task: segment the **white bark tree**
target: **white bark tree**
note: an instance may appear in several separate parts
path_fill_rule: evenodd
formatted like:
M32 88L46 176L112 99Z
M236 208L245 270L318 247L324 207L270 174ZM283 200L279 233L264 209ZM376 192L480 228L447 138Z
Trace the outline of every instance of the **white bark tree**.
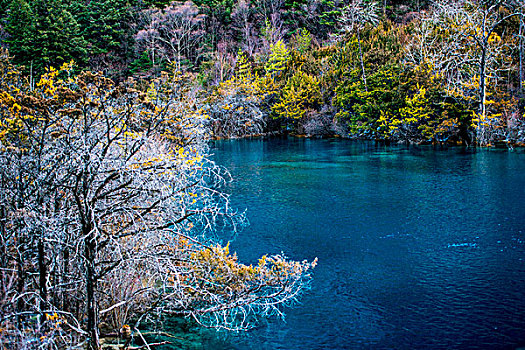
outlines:
M346 33L351 33L355 31L357 36L360 62L362 73L362 77L365 91L368 91L362 48L361 41L361 30L367 25L376 25L379 23L378 6L376 2L369 2L362 0L355 0L343 8L339 22L342 26L341 30Z
M147 91L139 91L131 82L117 87L102 75L87 73L68 78L69 69L67 65L58 71L50 71L42 77L34 92L12 84L17 81L16 70L5 69L0 80L0 171L1 199L8 199L0 208L0 249L7 257L2 256L1 288L8 292L0 300L2 336L17 347L23 347L23 334L29 334L44 345L60 347L84 341L90 349L100 349L99 335L102 322L121 328L133 318L138 320L131 329L132 337L139 333L139 325L144 318L156 315L173 315L190 317L207 326L237 330L250 327L256 317L279 313L280 306L289 304L308 286L310 263L289 261L280 256L263 258L257 267L243 265L224 247L217 245L214 236L217 232L234 233L245 224L244 214L236 212L221 189L229 174L206 158L207 117L193 100L191 90L177 96L183 90L180 76L170 77L165 75L151 83ZM31 316L38 316L39 323L35 326ZM38 277L37 281L27 277L29 273Z
M160 52L167 61L174 63L177 70L181 72L183 59L195 60L198 55L199 45L204 37L205 33L204 28L204 15L200 14L198 7L189 0L182 4L174 2L164 9L148 10L145 16L146 21L145 28L137 33L136 38L139 44L148 48L153 47L161 47Z
M509 35L500 31L503 23L516 16L523 17L523 13L514 1L485 1L465 0L463 1L436 1L429 16L423 18L413 41L407 50L407 60L415 65L427 64L448 83L447 90L451 96L471 100L476 100L476 116L474 120L476 127L476 136L479 143L484 144L488 142L490 137L488 128L492 123L486 109L489 104L487 86L495 87L511 68L510 49L500 35Z
M255 10L248 1L244 0L240 0L234 7L232 13L232 24L237 31L242 34L243 42L242 50L248 54L248 57L250 57L254 54L258 44L259 40L256 34L256 29L253 23L253 17Z

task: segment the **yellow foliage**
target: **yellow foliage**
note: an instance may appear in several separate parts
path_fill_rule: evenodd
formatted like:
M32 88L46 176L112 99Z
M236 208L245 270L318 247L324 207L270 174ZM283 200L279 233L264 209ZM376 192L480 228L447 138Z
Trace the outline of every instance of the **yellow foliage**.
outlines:
M309 75L301 71L297 71L288 81L282 92L280 100L272 106L272 111L280 117L290 119L299 119L304 117L307 108L313 106L321 101L320 83L317 77Z

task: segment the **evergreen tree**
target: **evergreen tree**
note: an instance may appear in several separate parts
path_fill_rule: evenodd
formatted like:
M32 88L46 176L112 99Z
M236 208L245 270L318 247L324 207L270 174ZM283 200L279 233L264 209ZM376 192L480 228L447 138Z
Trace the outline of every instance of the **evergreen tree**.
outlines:
M276 76L280 76L285 69L286 69L286 65L290 57L290 53L288 49L284 43L280 40L273 44L270 45L271 50L269 58L265 68L268 75L275 77Z
M25 63L30 62L31 58L33 38L35 31L34 15L29 3L24 0L12 0L9 6L9 17L6 26L6 30L9 35L7 42L9 46L10 52L13 56L15 63Z
M77 22L61 0L34 0L30 1L18 0L12 0L10 7L10 14L7 29L10 36L8 42L11 54L15 56L15 62L33 67L33 72L42 73L46 67L57 66L70 60L83 61L86 53L86 43L80 33L80 28Z
M92 69L99 70L104 70L106 74L113 76L126 68L131 56L133 41L132 26L133 20L132 15L133 7L128 0L93 0L87 3L77 2L72 4L70 8L80 25L82 35L87 43L87 51L89 58L89 65Z
M4 25L4 23L7 19L7 12L10 3L9 0L0 0L0 26L3 25Z
M94 0L85 5L81 3L78 5L82 11L79 15L78 20L82 27L82 34L89 44L89 50L91 54L97 54L120 51L129 47L131 40L131 30L130 25L132 21L132 5L126 0Z

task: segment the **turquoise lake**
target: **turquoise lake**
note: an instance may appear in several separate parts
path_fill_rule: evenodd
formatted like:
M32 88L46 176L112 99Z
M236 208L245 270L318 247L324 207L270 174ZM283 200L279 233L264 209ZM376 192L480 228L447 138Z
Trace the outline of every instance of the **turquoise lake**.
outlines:
M240 233L230 246L242 262L252 263L263 254L284 252L288 257L297 260L318 258L311 290L301 298L301 303L286 310L286 322L276 319L263 323L246 335L225 335L208 333L200 345L206 349L513 349L525 345L525 155L524 151L445 149L427 147L377 146L372 143L337 139L327 140L277 138L271 139L220 141L212 145L213 159L231 172L234 181L226 187L234 206L247 212L251 225Z

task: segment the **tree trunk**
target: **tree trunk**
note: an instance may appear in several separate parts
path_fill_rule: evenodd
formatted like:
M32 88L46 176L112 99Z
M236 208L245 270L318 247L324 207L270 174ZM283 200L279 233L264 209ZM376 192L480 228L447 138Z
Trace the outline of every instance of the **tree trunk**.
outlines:
M31 61L30 66L30 91L33 91L34 89L33 72L33 61Z
M486 64L487 42L486 38L483 43L481 60L480 61L480 74L479 95L479 99L480 103L479 108L479 118L477 132L478 141L483 145L486 141L486 134L485 136L486 128Z
M181 48L180 39L178 42L178 47L177 51L178 51L177 63L177 67L178 71L181 71Z
M64 250L63 257L63 272L62 281L63 283L67 281L68 280L69 268L69 249L66 245ZM71 310L68 295L68 293L62 293L62 308L65 310Z
M39 301L40 312L47 309L48 294L47 287L47 268L45 260L45 248L43 238L41 232L40 237L38 244L38 256L39 278L39 285L40 303ZM42 324L46 318L43 312L41 318Z
M365 91L368 92L367 86L366 75L364 64L363 56L362 52L360 36L360 31L361 30L357 29L358 49L359 47L360 62L362 70L362 75Z
M520 65L518 75L519 75L518 80L520 85L519 86L519 95L518 93L520 107L523 106L524 102L523 97L523 63L523 41L524 32L523 34L524 26L523 19L524 18L520 17L520 22L519 41L519 45Z
M98 318L97 312L98 307L96 298L97 280L95 267L96 249L96 238L91 227L87 227L82 231L88 237L85 242L84 255L86 263L86 293L87 331L90 338L88 350L99 350L100 348L98 332Z
M19 251L17 257L17 292L19 296L23 294L25 287L25 272L23 264L25 253L23 242L23 237L22 237L20 246ZM20 312L24 310L24 302L23 298L17 298L16 309L17 312Z
M155 67L155 50L153 47L152 52L152 63L154 69Z
M0 205L0 240L1 238L0 245L0 266L3 270L1 271L7 271L8 264L7 243L4 239L7 239L7 232L6 228L7 216L7 212L4 205Z

